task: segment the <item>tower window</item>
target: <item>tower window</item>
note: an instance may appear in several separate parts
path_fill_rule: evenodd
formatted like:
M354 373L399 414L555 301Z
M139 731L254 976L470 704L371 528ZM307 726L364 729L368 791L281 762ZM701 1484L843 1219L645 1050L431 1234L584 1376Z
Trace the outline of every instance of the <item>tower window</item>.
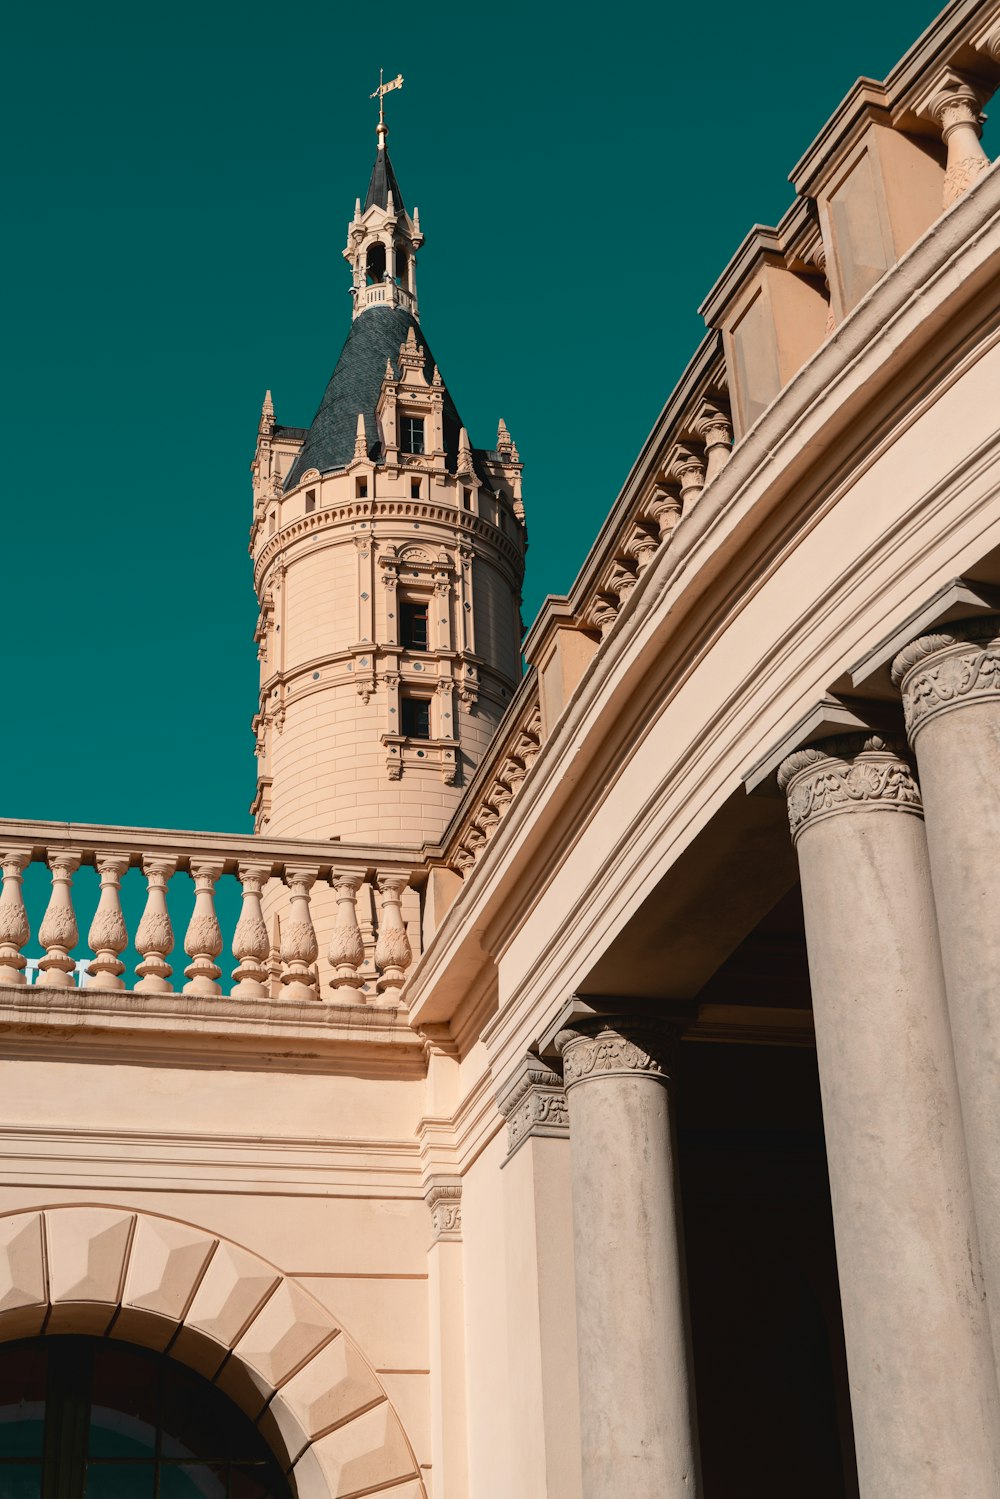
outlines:
M269 534L271 535L275 534L276 526L276 514L272 511L269 517Z
M430 739L430 700L419 698L403 697L401 701L401 718L403 735L410 738Z
M367 478L358 478L356 481L356 498L366 498L368 493L368 487Z
M316 493L315 489L306 491L305 502L305 511L307 514L315 511L316 505Z
M400 607L400 631L401 643L406 649L427 650L429 642L428 631L428 607L426 603L418 602L403 602Z
M411 478L410 485L412 499L420 499L421 495L421 481L416 478Z
M401 420L401 445L404 452L415 454L423 454L425 450L424 441L424 418L404 417Z
M368 285L380 283L385 280L386 268L386 248L381 242L376 242L368 248L366 259L366 280Z
M463 505L465 510L471 511L472 507L472 489L464 488L462 492L463 494Z

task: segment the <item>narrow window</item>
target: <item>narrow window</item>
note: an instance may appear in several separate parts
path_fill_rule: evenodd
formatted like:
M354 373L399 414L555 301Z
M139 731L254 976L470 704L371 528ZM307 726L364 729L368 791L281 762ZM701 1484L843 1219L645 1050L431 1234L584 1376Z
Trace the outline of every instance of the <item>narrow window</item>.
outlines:
M465 510L471 511L472 505L472 491L467 488L463 488L463 505Z
M401 445L404 452L415 454L423 454L425 450L424 445L424 419L404 416L401 420Z
M426 699L403 697L401 703L402 728L404 736L417 739L430 739L430 702Z
M307 514L315 511L316 505L316 491L312 489L306 492L305 501L305 511Z
M411 494L411 498L419 500L421 496L421 481L416 478L411 478L410 484Z
M401 643L406 649L428 650L428 605L423 602L403 602L400 607L400 625Z
M356 479L356 497L360 499L367 497L368 491L367 477Z
M272 511L269 517L269 535L274 535L276 528L276 514Z

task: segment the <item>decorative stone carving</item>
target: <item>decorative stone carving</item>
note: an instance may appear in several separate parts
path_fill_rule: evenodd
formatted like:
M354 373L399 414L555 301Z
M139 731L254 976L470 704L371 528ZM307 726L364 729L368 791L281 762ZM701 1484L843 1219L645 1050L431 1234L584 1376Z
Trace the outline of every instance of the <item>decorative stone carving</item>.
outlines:
M393 874L379 874L377 884L382 898L378 937L375 949L375 961L379 974L376 987L380 993L388 992L393 999L404 982L405 972L413 957L401 912L401 896L408 882L405 876Z
M836 737L795 752L783 762L778 771L778 784L787 794L789 819L793 842L798 838L806 826L828 816L859 807L921 814L922 808L919 790L910 767L891 743L876 735L848 735Z
M602 639L606 637L618 619L618 609L612 599L604 594L598 594L591 602L585 612L586 623L599 631Z
M933 717L976 700L996 700L1000 695L1000 616L986 615L944 627L909 644L896 656L892 666L892 680L901 691L908 737L912 745L919 730Z
M645 571L652 561L659 547L660 537L654 536L650 526L640 522L634 526L623 548L624 556L635 565L637 577L641 578Z
M528 1055L505 1091L498 1099L498 1106L507 1123L508 1140L507 1149L508 1159L529 1137L569 1137L568 1105L562 1079L557 1072L537 1056Z
M30 861L30 853L23 851L7 851L0 856L0 867L3 877L3 889L0 895L0 984L22 985L26 982L24 972L26 961L19 951L29 940L30 930L22 893L23 870Z
M128 946L128 935L121 908L120 897L120 881L129 864L128 858L121 856L101 856L96 860L101 882L100 898L88 935L88 944L96 955L86 971L105 989L121 990L126 987L121 976L126 968L119 955Z
M337 903L337 920L332 933L328 950L328 960L334 971L328 984L346 1001L364 1002L363 979L360 971L365 955L363 938L357 915L357 893L363 882L361 875L335 870L331 875L331 883Z
M281 925L281 956L284 969L282 980L285 987L284 997L290 1000L317 1000L318 996L315 984L313 967L318 956L318 943L310 911L309 892L316 879L316 872L310 869L289 867L285 873L290 892L290 912Z
M637 584L638 578L622 560L616 560L608 571L605 581L605 592L617 598L619 610L623 607Z
M176 860L157 856L143 856L142 868L147 880L147 897L145 909L136 934L135 943L142 960L135 970L140 979L135 986L137 992L172 993L170 980L173 970L165 960L174 947L174 935L166 904L166 886L176 867Z
M215 913L214 900L214 886L221 873L221 865L191 861L190 871L195 884L195 903L184 941L184 950L193 961L184 971L187 982L183 987L182 993L205 996L217 996L222 993L218 982L222 970L213 961L221 952L223 944L221 930Z
M704 483L708 486L727 463L731 453L733 441L733 430L730 414L716 401L708 400L703 404L696 423L696 429L705 446L706 465Z
M231 991L232 997L261 998L268 996L268 975L266 965L270 946L268 933L261 906L261 891L270 874L269 866L247 865L241 864L238 871L242 887L242 904L240 917L233 937L232 948L238 963L232 974L234 985Z
M677 443L672 450L668 462L669 477L678 482L682 509L687 510L697 500L707 481L705 463L702 455L689 443Z
M71 894L72 875L80 865L80 853L64 851L50 855L48 860L52 875L52 891L39 933L39 940L46 949L46 955L40 960L37 984L43 987L71 988L74 984L75 960L69 956L69 950L76 945L79 935Z
M682 516L682 503L679 494L671 487L659 484L644 507L644 516L657 525L661 542L669 538Z
M462 1225L461 1198L462 1192L461 1181L457 1179L434 1179L426 1195L426 1200L431 1214L433 1238L435 1242L446 1241L460 1242Z
M556 1035L556 1046L563 1058L564 1086L567 1092L574 1086L595 1076L642 1074L667 1080L671 1074L670 1059L671 1046L675 1033L673 1029L636 1016L622 1017L591 1017L576 1021Z
M959 199L991 162L979 142L984 117L982 110L988 93L977 81L948 67L916 106L918 112L933 118L940 127L947 147L947 163L942 204L946 208Z

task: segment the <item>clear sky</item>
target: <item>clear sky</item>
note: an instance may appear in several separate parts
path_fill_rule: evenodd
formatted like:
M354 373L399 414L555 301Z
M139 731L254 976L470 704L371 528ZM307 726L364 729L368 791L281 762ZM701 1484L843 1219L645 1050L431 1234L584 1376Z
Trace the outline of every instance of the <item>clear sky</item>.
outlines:
M529 624L543 596L569 587L647 432L703 333L696 309L752 222L774 223L792 200L786 175L859 73L882 78L938 10L933 0L841 0L831 11L779 4L558 4L356 6L306 0L158 4L18 5L5 23L6 230L2 239L5 345L3 407L7 436L3 505L6 714L0 815L246 831L255 770L249 723L256 704L255 604L247 550L250 463L262 394L271 386L279 422L309 424L350 322L349 275L341 254L356 195L365 193L375 148L373 90L380 65L407 81L388 101L391 155L408 204L418 203L426 239L419 270L422 323L475 444L490 447L502 414L521 450L531 546L524 613Z

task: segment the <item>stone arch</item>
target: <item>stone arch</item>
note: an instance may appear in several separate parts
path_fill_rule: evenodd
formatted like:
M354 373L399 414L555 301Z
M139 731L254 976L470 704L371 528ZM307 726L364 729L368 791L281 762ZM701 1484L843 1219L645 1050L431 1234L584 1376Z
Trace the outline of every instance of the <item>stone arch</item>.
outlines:
M293 1280L249 1249L180 1220L104 1205L75 1205L25 1210L0 1218L0 1341L46 1333L81 1332L118 1338L167 1353L212 1381L251 1417L283 1466L299 1499L340 1499L389 1491L394 1499L427 1499L416 1459L395 1410L371 1365L327 1309Z

